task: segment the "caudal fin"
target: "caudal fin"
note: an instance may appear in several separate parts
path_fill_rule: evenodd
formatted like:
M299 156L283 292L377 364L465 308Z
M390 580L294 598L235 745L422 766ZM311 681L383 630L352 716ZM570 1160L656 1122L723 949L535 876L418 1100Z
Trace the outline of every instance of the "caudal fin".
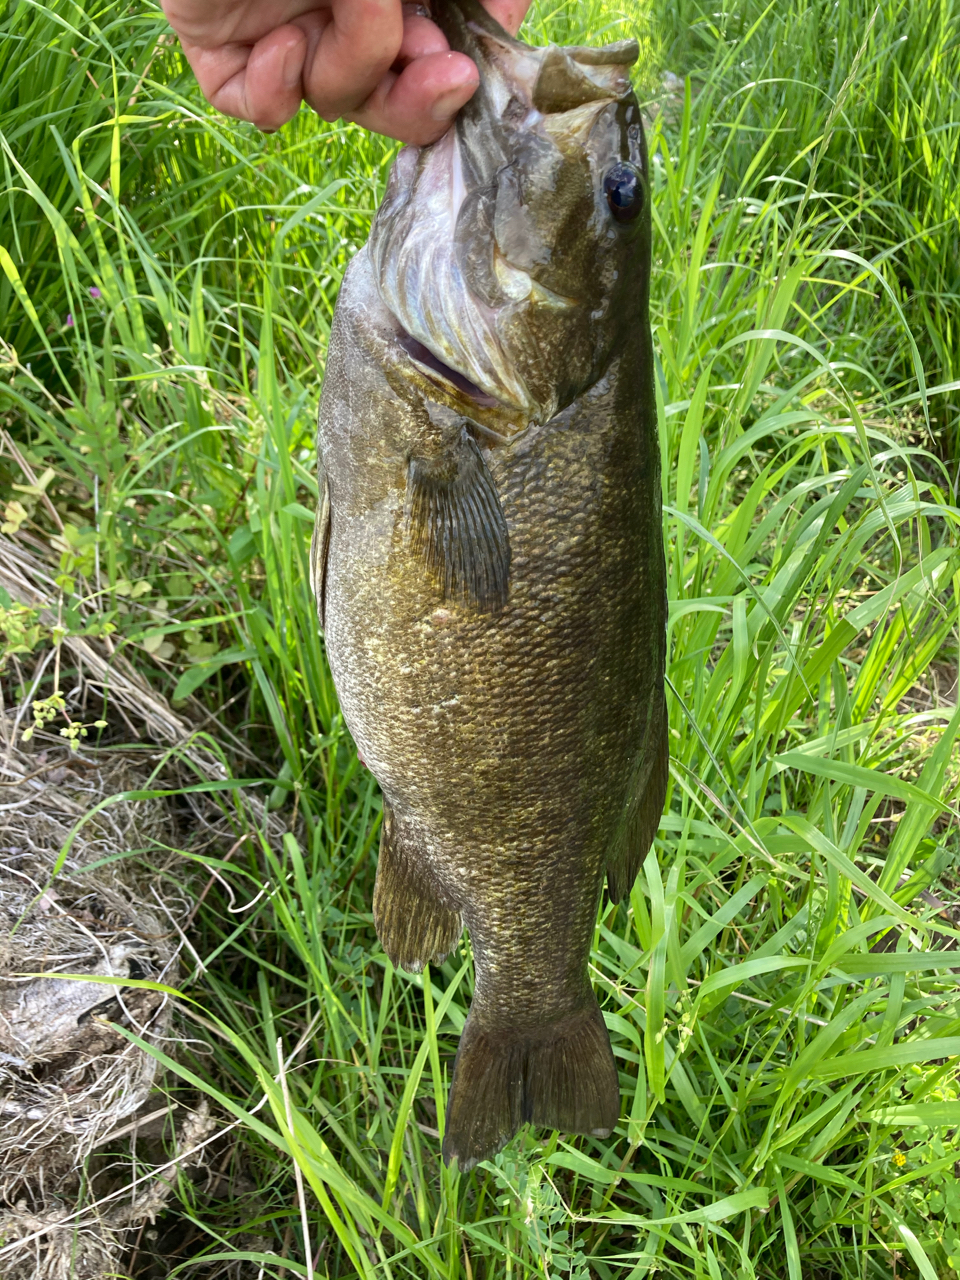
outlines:
M443 1155L449 1164L455 1157L462 1172L499 1151L525 1122L570 1133L585 1133L606 1137L613 1129L619 1116L619 1091L617 1074L608 1034L599 1008L591 992L590 1003L566 1019L526 1034L482 1029L472 1012L464 1029L457 1055L447 1113Z

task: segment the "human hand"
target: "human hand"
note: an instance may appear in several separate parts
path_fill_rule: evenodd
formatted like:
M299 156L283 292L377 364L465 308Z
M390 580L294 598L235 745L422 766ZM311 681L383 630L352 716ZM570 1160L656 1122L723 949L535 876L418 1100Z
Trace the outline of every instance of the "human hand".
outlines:
M479 84L477 67L465 54L450 52L446 39L421 5L394 0L160 0L206 98L224 114L250 121L266 132L276 130L295 115L304 99L326 120L344 118L401 141L424 145L439 138ZM518 30L531 0L482 0L489 11L512 34Z

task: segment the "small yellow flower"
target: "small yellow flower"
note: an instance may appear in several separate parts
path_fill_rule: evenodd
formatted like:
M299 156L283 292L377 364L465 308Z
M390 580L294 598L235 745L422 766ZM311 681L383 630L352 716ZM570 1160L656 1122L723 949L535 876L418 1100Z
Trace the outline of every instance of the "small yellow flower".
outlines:
M906 1155L900 1151L896 1151L893 1156L893 1161L897 1167L903 1167L906 1163Z

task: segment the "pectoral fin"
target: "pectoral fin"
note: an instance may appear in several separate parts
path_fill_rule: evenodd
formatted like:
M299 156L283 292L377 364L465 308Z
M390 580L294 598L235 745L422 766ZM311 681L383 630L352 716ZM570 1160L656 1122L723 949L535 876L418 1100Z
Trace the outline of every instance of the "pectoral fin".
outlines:
M506 603L509 583L510 555L509 535L496 487L481 450L465 428L458 441L436 459L412 458L407 477L406 524L408 544L436 580L445 600L493 613Z

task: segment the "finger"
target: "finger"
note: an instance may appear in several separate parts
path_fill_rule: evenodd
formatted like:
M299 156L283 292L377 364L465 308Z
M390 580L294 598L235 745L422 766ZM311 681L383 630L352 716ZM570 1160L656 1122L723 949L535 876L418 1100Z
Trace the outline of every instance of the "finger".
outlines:
M307 63L304 73L305 96L319 114L330 121L357 112L375 91L398 57L404 35L403 12L400 0L332 0L331 18Z
M509 33L515 35L519 30L530 6L531 0L482 0L486 9Z
M195 75L204 97L212 103L215 97L225 94L224 99L239 106L239 92L235 85L236 79L244 73L252 47L245 44L227 44L214 49L200 46L181 37L181 48ZM224 114L237 114L225 110Z
M302 77L307 48L307 38L297 26L285 26L276 30L255 45L247 65L243 86L244 118L251 121L264 131L275 131L297 114L302 100Z
M255 45L258 41L283 25L299 22L317 12L329 13L330 0L159 0L169 22L181 39L210 50L225 45Z
M427 55L416 60L399 73L389 72L359 110L349 117L367 128L404 142L420 146L434 142L446 132L460 108L474 94L479 82L479 74L473 61L460 53L444 52Z
M294 26L284 26L274 31L253 46L236 43L209 50L182 40L182 47L205 97L223 114L250 121L263 130L275 130L292 118L299 110L302 94L302 74L307 42L303 32Z
M435 53L447 52L449 48L447 40L437 25L426 16L421 6L404 4L404 18L403 37L396 62L398 66L402 67L419 58Z

